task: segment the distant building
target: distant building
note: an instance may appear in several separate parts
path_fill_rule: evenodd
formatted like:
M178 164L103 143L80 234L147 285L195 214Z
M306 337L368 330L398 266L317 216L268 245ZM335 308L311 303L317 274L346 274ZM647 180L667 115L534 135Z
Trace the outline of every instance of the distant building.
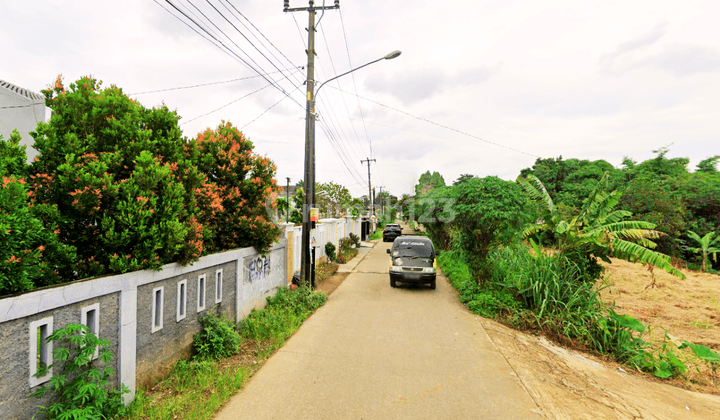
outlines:
M38 153L32 146L34 141L29 133L35 130L38 123L46 121L46 113L49 113L49 109L45 107L44 97L39 94L17 86L0 79L0 135L2 135L4 140L8 140L12 131L16 128L22 137L21 144L27 146L26 150L28 158L28 162L31 162Z

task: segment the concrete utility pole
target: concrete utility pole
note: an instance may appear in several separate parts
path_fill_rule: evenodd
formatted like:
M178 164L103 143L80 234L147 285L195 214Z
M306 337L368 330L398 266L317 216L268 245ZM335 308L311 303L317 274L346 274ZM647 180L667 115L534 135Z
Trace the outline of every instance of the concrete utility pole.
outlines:
M308 34L308 48L306 52L308 57L307 74L306 128L305 133L304 191L302 244L301 259L301 281L308 283L314 289L314 259L311 254L311 231L314 227L316 220L311 220L310 209L315 207L315 152L314 137L315 121L314 58L316 54L314 49L315 21L315 11L323 10L339 9L339 0L334 0L334 6L324 6L314 7L314 0L309 0L309 6L300 8L289 8L289 0L284 0L284 12L303 11L308 11L309 15Z
M289 189L290 177L286 177L287 181L286 192L286 205L287 203L286 212L286 224L289 223L290 204L289 203Z
M371 161L375 161L376 163L376 159L372 159L366 158L366 160L361 160L361 164L367 162L368 168L368 181L369 193L368 198L371 204L370 208L372 209L372 213L374 216L374 202L372 192L371 182L370 167L370 163ZM368 215L370 215L371 211L369 209Z
M384 217L384 202L382 196L382 192L383 188L385 188L384 186L380 186L378 187L380 191L379 195L381 200L381 213Z

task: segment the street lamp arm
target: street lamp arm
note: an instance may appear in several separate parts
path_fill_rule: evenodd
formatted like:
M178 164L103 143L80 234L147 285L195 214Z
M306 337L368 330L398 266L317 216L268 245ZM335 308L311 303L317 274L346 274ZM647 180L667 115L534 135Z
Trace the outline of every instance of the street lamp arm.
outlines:
M391 59L395 58L401 54L401 51L397 50L390 53L385 56L372 61L341 74L329 79L321 84L317 89L314 96L316 96L322 87L327 83L355 71L382 60L387 59Z

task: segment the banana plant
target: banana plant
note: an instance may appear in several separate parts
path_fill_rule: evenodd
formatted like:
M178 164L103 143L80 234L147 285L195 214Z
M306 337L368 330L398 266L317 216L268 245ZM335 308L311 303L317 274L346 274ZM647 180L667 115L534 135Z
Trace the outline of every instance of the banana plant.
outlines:
M717 252L720 252L720 236L713 238L716 232L710 232L701 238L698 234L690 230L687 235L701 246L697 247L687 247L686 249L692 252L702 254L702 259L701 270L706 273L709 257L712 253L713 260L717 263Z
M531 174L526 178L518 177L517 181L532 200L539 204L542 212L542 218L535 223L527 226L523 233L525 237L545 231L551 232L557 240L557 247L560 252L580 252L591 257L599 258L610 264L609 256L627 260L633 262L650 263L681 279L686 277L673 267L668 256L653 250L657 245L651 240L660 237L662 233L654 230L655 225L645 221L624 220L632 214L624 210L616 210L621 195L619 191L606 192L609 174L605 173L584 203L578 215L566 220L557 209L541 181Z

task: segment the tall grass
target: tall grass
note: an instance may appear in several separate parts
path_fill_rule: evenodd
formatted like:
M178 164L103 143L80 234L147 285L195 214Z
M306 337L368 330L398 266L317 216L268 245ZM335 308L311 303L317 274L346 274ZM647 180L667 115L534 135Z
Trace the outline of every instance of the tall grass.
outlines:
M312 313L326 302L328 296L322 292L314 292L306 286L302 286L293 291L286 288L280 288L274 296L268 298L266 307L262 310L252 310L248 317L239 324L240 334L247 339L262 340L268 340L278 344L284 342L302 323Z
M659 345L652 345L643 339L650 331L640 322L634 318L616 313L603 304L593 283L585 281L587 276L578 265L561 255L550 256L538 250L532 254L529 248L521 244L515 244L495 249L488 255L486 271L491 273L491 278L479 283L473 276L460 251L445 251L438 257L438 263L458 292L461 300L471 311L484 317L495 318L510 324L534 328L552 336L570 339L579 347L599 353L612 355L616 360L663 378L685 374L687 367L675 354L678 348L667 339ZM717 355L706 348L692 349L697 358L713 364Z

